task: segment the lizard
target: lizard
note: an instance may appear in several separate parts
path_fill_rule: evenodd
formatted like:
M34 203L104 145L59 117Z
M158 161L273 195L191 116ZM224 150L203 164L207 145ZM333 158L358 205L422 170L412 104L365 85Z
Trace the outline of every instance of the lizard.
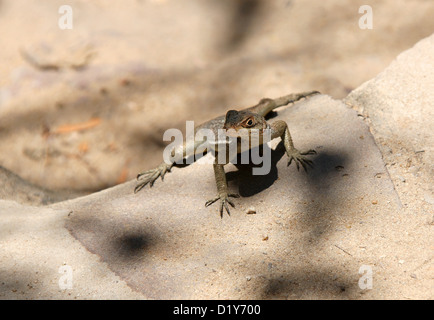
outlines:
M271 111L279 107L294 103L302 98L306 98L319 93L318 91L310 91L306 92L289 94L276 99L263 98L255 105L239 111L234 110L230 110L224 115L208 121L200 125L195 128L195 133L202 129L207 129L212 131L215 137L219 136L217 131L222 129L226 131L233 130L238 131L245 128L249 134L254 129L258 130L260 137L264 129L270 129L272 139L279 137L282 139L288 158L288 166L294 161L298 169L302 166L306 172L307 168L314 166L312 161L305 156L316 154L315 150L310 150L302 152L295 148L287 123L282 120L277 120L269 124L265 118ZM166 173L171 171L174 164L196 154L200 145L202 152L215 151L215 160L213 164L214 174L218 192L216 197L205 202L206 207L220 200L220 216L223 217L224 208L229 216L230 210L228 204L235 208L234 204L230 198L239 198L239 194L228 193L227 181L224 167L229 161L227 156L225 163L218 163L218 145L222 143L228 143L225 141L204 139L195 139L191 142L184 142L184 144L174 148L170 153L173 157L168 164L165 160L156 168L142 172L137 175L137 180L139 181L134 190L135 194L148 184L152 187L154 183L160 176L162 181ZM237 152L240 152L240 141L237 140L238 148Z

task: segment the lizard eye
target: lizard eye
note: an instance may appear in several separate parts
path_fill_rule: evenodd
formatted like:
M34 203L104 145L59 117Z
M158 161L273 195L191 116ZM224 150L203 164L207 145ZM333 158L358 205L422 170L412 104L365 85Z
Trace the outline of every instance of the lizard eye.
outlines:
M252 120L251 118L249 119L245 122L245 124L248 128L249 127L253 126L254 124L253 118Z

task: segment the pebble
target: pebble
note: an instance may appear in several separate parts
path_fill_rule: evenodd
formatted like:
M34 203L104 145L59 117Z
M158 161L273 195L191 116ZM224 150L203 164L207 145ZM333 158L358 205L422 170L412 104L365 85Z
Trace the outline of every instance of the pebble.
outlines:
M254 207L250 207L246 212L246 214L256 214L256 209Z

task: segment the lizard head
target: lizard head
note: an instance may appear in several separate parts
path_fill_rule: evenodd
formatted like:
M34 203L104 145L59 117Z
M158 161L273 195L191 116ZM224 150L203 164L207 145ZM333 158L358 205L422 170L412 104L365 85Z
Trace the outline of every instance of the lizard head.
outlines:
M232 129L236 131L242 129L246 129L250 130L253 129L257 129L264 130L267 126L265 119L261 116L255 113L247 111L243 111L229 110L226 114L223 129L227 130Z

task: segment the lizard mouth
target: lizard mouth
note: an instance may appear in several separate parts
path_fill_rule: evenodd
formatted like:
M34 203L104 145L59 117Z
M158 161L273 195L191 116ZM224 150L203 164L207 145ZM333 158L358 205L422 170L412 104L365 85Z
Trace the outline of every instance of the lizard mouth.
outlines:
M250 137L252 134L259 133L261 136L266 128L251 128L249 129L241 127L230 127L226 129L225 130L225 135L229 137Z

